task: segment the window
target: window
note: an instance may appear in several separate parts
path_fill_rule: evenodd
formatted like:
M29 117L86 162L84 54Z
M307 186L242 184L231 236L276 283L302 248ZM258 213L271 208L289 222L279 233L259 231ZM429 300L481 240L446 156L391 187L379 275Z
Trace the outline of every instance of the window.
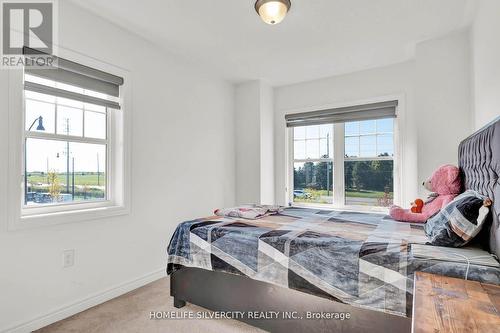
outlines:
M9 76L9 134L10 138L9 171L13 176L9 182L9 191L12 201L9 207L9 227L15 229L28 226L32 223L47 224L70 222L128 213L128 153L129 141L127 137L129 123L123 109L123 78L61 58L56 58L53 68L26 67L24 71L16 72ZM19 171L22 176L20 180L15 176ZM89 61L100 66L96 60ZM111 68L109 64L101 66ZM85 59L78 55L74 57Z
M344 165L345 205L350 206L379 206L386 207L392 205L393 201L394 145L394 119L388 119L372 120L356 122L349 122L345 123L344 148Z
M107 107L103 106L26 90L25 95L25 164L24 205L29 206L35 206L87 201L98 201L107 199L107 167L108 147L107 118L110 111ZM25 81L68 90L86 95L88 94L85 89L69 86L52 81L41 79L26 73Z
M332 179L333 161L333 125L317 125L301 127L295 127L293 140L294 154L294 168L293 172L294 176L294 189L293 194L294 202L304 202L329 204L333 203L333 183Z
M289 193L291 202L298 205L317 204L340 208L369 209L383 209L393 204L394 199L395 149L395 103L389 104L385 102L367 107L360 106L359 111L351 107L347 108L312 112L294 115L286 120L291 128L291 145L290 178L294 189Z

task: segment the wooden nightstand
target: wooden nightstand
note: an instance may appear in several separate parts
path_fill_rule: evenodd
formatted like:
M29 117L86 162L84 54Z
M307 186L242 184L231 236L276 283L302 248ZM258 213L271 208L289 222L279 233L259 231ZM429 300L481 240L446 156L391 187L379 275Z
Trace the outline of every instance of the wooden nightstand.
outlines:
M453 278L421 272L416 272L415 277L415 286L413 308L412 333L438 333L451 332L455 333L462 332L466 333L481 332L500 332L500 286L493 285Z

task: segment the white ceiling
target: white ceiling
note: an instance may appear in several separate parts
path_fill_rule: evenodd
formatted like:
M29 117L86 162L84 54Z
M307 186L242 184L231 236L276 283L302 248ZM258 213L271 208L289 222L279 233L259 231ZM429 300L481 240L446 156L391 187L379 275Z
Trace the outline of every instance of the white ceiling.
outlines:
M124 28L134 32L174 54L206 67L233 82L255 79L265 79L275 86L304 81L397 63L413 58L415 45L419 41L439 36L464 27L470 23L474 8L475 0L292 0L292 9L280 25L270 26L262 22L254 10L254 0L73 0L73 1Z

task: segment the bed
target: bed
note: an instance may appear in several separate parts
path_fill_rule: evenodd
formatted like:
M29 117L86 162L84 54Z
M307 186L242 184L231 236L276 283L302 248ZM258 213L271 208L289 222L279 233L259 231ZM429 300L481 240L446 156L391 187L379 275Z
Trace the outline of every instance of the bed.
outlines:
M167 273L171 275L171 292L176 307L182 307L186 301L216 311L241 311L246 314L238 319L269 331L278 332L292 331L385 332L389 330L410 333L414 272L422 271L462 278L468 273L468 279L500 285L500 268L439 260L424 260L413 256L411 244L425 244L427 240L422 225L396 222L384 215L299 208L288 208L281 213L256 220L249 220L215 216L183 222L177 228L169 244ZM466 189L474 189L491 198L494 202L489 225L478 237L479 244L498 256L499 244L499 213L500 187L498 177L500 173L500 121L496 121L463 141L459 147L459 164ZM329 319L322 314L349 314L349 320ZM272 319L266 318L269 313L276 313Z

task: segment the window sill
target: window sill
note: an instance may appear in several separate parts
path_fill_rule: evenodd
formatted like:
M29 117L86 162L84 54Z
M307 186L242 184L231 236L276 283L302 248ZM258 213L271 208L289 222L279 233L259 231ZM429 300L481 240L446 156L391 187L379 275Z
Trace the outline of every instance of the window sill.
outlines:
M18 230L34 228L45 226L63 224L86 221L101 219L115 216L126 215L130 214L130 210L127 206L113 205L97 207L83 209L54 212L40 213L36 214L22 215L17 218L10 221L9 230Z
M312 204L296 203L292 203L291 207L300 208L305 208L316 209L336 211L344 211L364 213L385 214L386 216L389 212L389 208L383 207L374 207L354 206L332 207L332 205L320 204Z

